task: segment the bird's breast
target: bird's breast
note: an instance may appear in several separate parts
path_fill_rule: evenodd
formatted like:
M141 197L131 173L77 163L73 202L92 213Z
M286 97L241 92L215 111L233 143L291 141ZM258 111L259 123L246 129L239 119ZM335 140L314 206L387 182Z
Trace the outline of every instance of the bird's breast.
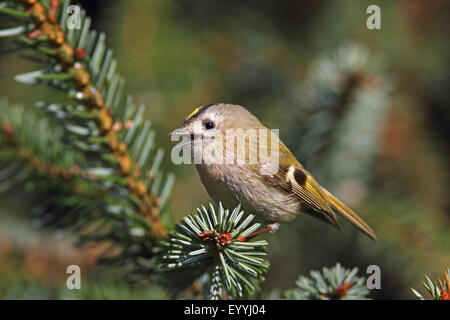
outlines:
M220 201L227 207L231 209L240 203L246 211L250 213L262 215L268 221L274 222L292 219L300 210L300 203L296 198L282 190L270 185L266 183L253 171L244 165L212 164L214 165L198 164L197 168L201 180L210 196L216 201Z

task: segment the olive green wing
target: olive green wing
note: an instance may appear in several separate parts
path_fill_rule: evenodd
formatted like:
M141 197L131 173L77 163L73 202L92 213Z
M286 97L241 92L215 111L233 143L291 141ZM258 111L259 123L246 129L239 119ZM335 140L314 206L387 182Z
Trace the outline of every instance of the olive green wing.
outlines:
M279 157L279 165L277 173L273 175L266 175L264 176L267 182L297 197L303 205L302 208L305 212L315 217L319 218L336 227L340 228L334 212L330 207L328 197L321 187L309 173L302 166L286 146L280 142Z
M279 164L278 172L272 176L266 176L267 182L281 189L298 197L302 203L308 205L302 210L309 214L339 228L341 228L337 221L334 211L335 210L345 218L374 240L377 240L375 233L355 212L318 184L308 171L306 171L291 152L280 141Z

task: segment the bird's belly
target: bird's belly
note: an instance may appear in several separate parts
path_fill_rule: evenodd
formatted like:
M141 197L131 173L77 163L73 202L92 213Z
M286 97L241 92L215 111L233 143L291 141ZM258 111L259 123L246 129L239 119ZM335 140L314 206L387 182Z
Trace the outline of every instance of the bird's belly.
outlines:
M287 193L273 186L268 185L260 180L255 173L249 171L248 169L236 166L227 169L227 165L221 165L221 168L202 165L196 165L201 179L209 195L216 201L220 201L227 207L231 209L239 204L241 204L247 213L257 214L269 222L285 221L294 218L300 211L300 204L298 200Z

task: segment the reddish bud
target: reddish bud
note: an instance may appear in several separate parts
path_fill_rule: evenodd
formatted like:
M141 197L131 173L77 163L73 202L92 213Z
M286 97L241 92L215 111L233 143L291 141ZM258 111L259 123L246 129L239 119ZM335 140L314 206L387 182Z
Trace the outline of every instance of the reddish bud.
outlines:
M345 283L337 287L336 291L339 298L345 296L347 294L348 290L352 285L352 281L351 283L350 281Z
M77 59L78 60L83 60L85 58L86 54L86 50L83 48L79 48L75 49L75 55Z

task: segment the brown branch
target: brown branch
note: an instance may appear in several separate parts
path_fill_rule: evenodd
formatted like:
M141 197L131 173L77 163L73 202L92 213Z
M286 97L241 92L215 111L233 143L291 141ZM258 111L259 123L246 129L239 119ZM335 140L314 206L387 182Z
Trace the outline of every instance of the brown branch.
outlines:
M52 0L48 10L40 3L36 0L22 0L34 24L33 30L28 33L27 37L32 39L36 38L50 45L54 50L53 58L62 65L63 69L70 74L78 90L82 93L88 107L94 118L101 135L107 138L107 144L112 154L118 162L120 167L117 172L127 180L126 186L130 192L139 198L141 204L140 211L152 225L150 232L151 236L158 238L167 236L167 231L163 223L160 218L160 214L158 206L158 198L151 192L140 178L141 173L136 162L131 159L127 152L128 146L123 142L119 141L114 125L117 122L113 119L111 110L105 105L104 98L100 92L91 82L89 73L80 61L84 58L85 53L84 49L78 48L72 48L69 44L65 42L65 34L61 29L60 25L56 22L55 16L59 2L58 0Z
M43 161L37 156L30 151L19 141L15 138L14 133L14 126L6 122L1 122L1 128L3 133L5 137L6 143L9 147L13 149L18 156L26 161L28 165L40 173L54 178L59 178L67 181L71 179L76 176L78 176L95 180L96 178L95 176L83 170L77 165L73 165L68 168L61 168L55 164L47 163Z

